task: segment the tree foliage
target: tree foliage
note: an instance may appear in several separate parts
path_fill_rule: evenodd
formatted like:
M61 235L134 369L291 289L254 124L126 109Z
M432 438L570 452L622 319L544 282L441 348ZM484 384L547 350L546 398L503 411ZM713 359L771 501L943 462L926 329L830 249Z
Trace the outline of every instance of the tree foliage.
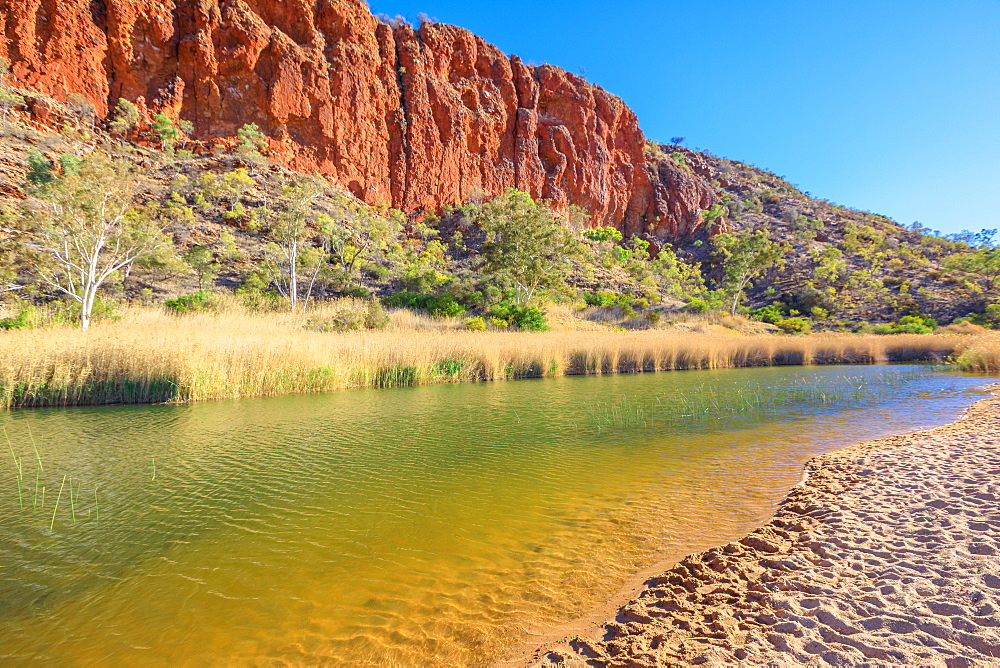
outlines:
M89 329L95 304L102 289L116 273L126 270L139 259L154 253L167 242L158 221L144 208L134 206L133 201L138 188L128 166L101 156L93 156L82 162L76 170L68 170L53 179L22 206L19 221L22 233L28 238L27 247L31 255L30 269L44 285L79 304L81 328Z
M969 252L956 254L946 258L945 264L948 269L962 272L967 276L970 287L985 302L994 301L1000 288L1000 247L992 247L985 244Z
M250 124L246 124L239 129L237 134L239 139L236 149L236 154L254 163L261 163L265 162L265 158L263 154L268 148L268 142L267 137L255 122Z
M754 280L781 263L789 249L788 245L772 242L769 232L765 229L754 231L723 234L714 237L712 243L721 256L723 264L723 278L720 288L726 299L730 313L736 314L745 297L745 292Z
M272 241L267 247L267 262L271 270L273 284L281 295L287 298L293 311L301 305L304 310L307 306L316 280L322 267L322 258L310 242L311 236L310 223L316 226L318 215L312 204L323 195L325 183L320 176L298 176L283 187L281 200L282 210L271 212L270 230Z
M161 140L161 149L169 153L172 153L177 142L181 136L181 132L171 119L164 114L160 113L153 117L153 129Z
M527 193L511 188L506 194L480 206L474 214L474 220L486 235L481 251L484 272L502 289L510 294L519 306L530 302L539 289L554 288L563 285L571 268L570 259L579 252L579 243L569 229L547 208L536 203Z
M361 266L391 252L395 247L401 226L401 215L382 215L376 211L349 201L344 194L334 200L336 212L323 228L331 263L339 280L340 290L344 292L357 283Z
M134 133L142 119L142 114L136 105L130 101L124 98L120 98L117 103L114 116L109 126L112 132L119 134L126 134L129 140L132 141L134 137Z

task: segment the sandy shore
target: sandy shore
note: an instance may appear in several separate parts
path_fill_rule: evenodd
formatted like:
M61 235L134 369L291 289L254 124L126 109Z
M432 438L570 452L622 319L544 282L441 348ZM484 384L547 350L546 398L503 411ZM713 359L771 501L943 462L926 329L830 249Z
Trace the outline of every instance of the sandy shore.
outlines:
M807 464L808 479L790 492L771 522L739 541L686 558L666 573L647 581L645 590L619 610L615 618L590 632L538 650L531 666L651 666L690 665L725 666L1000 666L1000 398L995 396L973 406L961 421L932 430L868 442L815 458Z

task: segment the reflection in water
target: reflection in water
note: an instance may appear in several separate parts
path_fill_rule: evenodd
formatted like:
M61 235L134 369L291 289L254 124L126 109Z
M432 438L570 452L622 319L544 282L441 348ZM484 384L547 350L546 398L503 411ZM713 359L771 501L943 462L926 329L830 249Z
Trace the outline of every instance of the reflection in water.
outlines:
M725 370L348 392L328 395L192 405L32 411L0 415L23 465L25 510L19 510L15 468L8 454L0 478L0 658L65 664L144 665L218 662L292 663L347 662L357 665L490 664L528 629L563 623L608 599L631 576L653 564L733 539L765 521L783 495L799 480L805 459L851 442L947 422L975 400L983 379L913 367L829 367ZM28 427L37 439L44 467L45 508L32 510L35 468ZM64 492L50 532L57 489L64 474L80 482L71 507Z

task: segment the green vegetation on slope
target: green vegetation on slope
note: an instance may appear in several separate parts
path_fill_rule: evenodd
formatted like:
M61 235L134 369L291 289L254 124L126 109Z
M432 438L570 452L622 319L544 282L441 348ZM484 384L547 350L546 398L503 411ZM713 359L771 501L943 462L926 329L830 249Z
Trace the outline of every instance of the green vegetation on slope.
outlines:
M87 327L92 319L114 314L120 303L164 303L175 312L210 309L213 294L235 293L248 309L306 311L319 302L344 297L373 300L442 317L464 317L469 329L546 329L545 310L558 303L578 310L581 316L608 326L641 329L664 327L670 313L720 310L754 317L777 332L800 334L818 330L887 333L932 331L939 323L960 319L985 327L1000 326L1000 257L988 234L951 239L809 197L784 180L758 169L673 145L652 152L710 183L720 201L702 213L705 224L691 237L671 242L626 236L614 228L591 228L585 210L557 211L515 189L489 201L472 200L416 221L386 206L368 206L317 176L296 175L269 163L265 138L255 126L245 126L232 150L196 155L187 149L186 124L158 116L144 134L136 110L123 101L103 132L86 110L59 107L65 122L59 135L33 129L13 115L0 128L5 157L0 166L7 203L0 202L0 289L9 306L0 328L18 328L38 323L31 309L44 303L59 318ZM361 320L376 327L378 316Z

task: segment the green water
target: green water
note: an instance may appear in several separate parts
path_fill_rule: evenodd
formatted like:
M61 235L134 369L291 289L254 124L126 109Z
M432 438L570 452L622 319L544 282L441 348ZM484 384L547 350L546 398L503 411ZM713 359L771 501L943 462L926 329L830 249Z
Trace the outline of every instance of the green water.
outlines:
M948 422L981 396L985 379L918 367L825 367L701 371L346 392L328 395L185 405L25 411L0 414L22 464L24 510L19 507L15 464L5 451L0 466L0 660L13 665L472 665L496 663L532 636L579 617L618 594L622 586L652 566L738 537L766 520L787 490L800 480L804 460L854 441ZM44 466L35 503L35 462L29 428ZM62 476L74 479L72 505L66 484L50 529Z

